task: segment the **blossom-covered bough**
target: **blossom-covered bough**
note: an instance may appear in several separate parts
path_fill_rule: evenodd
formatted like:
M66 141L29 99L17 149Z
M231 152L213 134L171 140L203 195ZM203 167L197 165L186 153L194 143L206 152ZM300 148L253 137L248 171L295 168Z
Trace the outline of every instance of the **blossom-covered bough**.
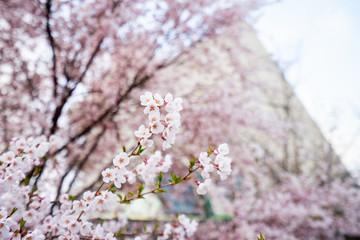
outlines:
M113 158L113 167L102 170L102 182L96 191L87 191L81 196L70 196L64 193L57 201L46 185L38 186L37 182L41 173L41 163L46 157L52 145L57 143L52 137L49 141L46 137L30 138L26 139L18 138L13 139L8 150L0 156L0 239L7 239L105 239L130 238L141 239L147 239L155 236L162 240L169 239L185 239L194 235L198 225L197 220L191 220L183 214L179 215L175 221L164 224L163 228L158 226L142 231L130 231L125 228L127 220L122 211L124 204L130 204L134 200L143 198L149 194L159 194L166 191L164 188L186 182L197 185L197 193L203 195L211 189L212 175L215 171L223 181L231 174L231 158L227 157L229 149L226 143L220 145L216 148L211 146L207 152L201 152L198 159L194 157L189 161L188 172L183 176L178 176L171 171L172 161L171 155L167 154L163 156L161 150L156 150L150 155L145 151L153 146L153 141L162 141L162 150L164 151L171 148L180 129L181 123L182 98L174 98L169 92L164 99L159 95L147 92L140 97L144 112L148 117L148 124L140 126L138 130L134 133L138 140L135 148L127 153L125 145L121 152ZM121 189L124 184L138 184L137 191L124 193ZM115 213L116 219L106 220L106 212ZM52 178L62 176L53 172ZM28 174L32 169L36 169L34 173ZM199 175L192 174L197 171L201 171ZM101 222L97 221L98 217L102 218Z
M344 239L344 233L359 235L360 194L356 180L343 178L333 153L315 144L302 130L302 124L296 121L299 112L291 107L295 99L292 93L286 97L288 104L283 105L281 96L268 102L281 114L272 115L263 108L265 102L261 93L280 93L284 90L274 86L262 72L269 70L262 53L258 55L258 48L254 40L247 46L248 32L252 12L266 1L259 0L158 0L11 0L0 3L0 207L0 239L39 238L78 238L89 239L98 237L143 238L156 235L160 238L173 238L192 235L195 223L183 217L174 218L168 224L161 222L159 228L153 221L145 232L126 226L144 223L126 219L122 213L126 203L143 202L137 199L156 193L170 211L176 212L167 196L183 196L190 189L207 196L193 196L195 213L201 216L193 239L255 239L260 231L266 238L279 240ZM147 115L151 115L148 123L144 123L142 114L137 114L138 98L145 88L153 92L168 93L183 97L185 110L180 110L182 103L180 98L146 93L140 99ZM218 145L225 142L233 147L228 155L226 145ZM227 221L215 221L219 215L226 217ZM181 111L181 134L178 134ZM229 156L236 157L230 166ZM269 144L261 139L268 135ZM195 79L204 79L203 83L196 83ZM212 208L203 208L208 201ZM271 149L276 142L276 152ZM213 214L215 219L205 219ZM137 130L134 138L132 129ZM246 134L256 132L256 136Z

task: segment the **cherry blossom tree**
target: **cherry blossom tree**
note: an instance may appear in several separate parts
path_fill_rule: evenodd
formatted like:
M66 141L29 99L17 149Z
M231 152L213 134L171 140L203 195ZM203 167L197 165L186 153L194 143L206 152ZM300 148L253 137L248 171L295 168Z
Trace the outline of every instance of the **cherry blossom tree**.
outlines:
M251 9L257 7L257 1L199 1L193 2L185 1L50 1L5 1L1 7L1 45L2 49L1 68L1 110L2 114L1 127L2 148L6 149L13 136L31 136L35 135L58 136L61 140L58 147L50 153L54 156L61 153L66 155L63 181L69 173L75 173L72 183L65 192L72 190L74 184L91 187L97 182L98 176L84 174L95 169L99 172L106 165L101 161L107 152L115 153L121 146L121 140L128 140L128 135L118 129L134 118L129 114L133 109L132 92L146 83L153 80L156 72L177 62L179 58L205 39L211 38L221 33L222 29L232 23L243 21ZM63 180L58 187L58 198L62 190Z
M320 162L312 172L293 171L284 165L288 158L280 159L264 144L246 134L254 132L287 146L300 127L288 113L287 121L264 110L259 94L272 88L271 84L255 81L250 75L265 67L241 41L221 41L219 37L226 33L232 39L243 39L249 27L244 21L259 4L257 0L237 1L208 0L190 1L79 0L69 1L13 1L3 1L0 7L0 105L1 197L7 200L0 203L0 237L16 239L27 237L34 239L54 238L73 239L111 239L117 236L140 239L157 235L160 239L193 237L200 239L255 239L260 231L268 239L342 239L345 233L358 234L360 199L356 183L350 178L337 178L340 174L330 175L328 161L319 161L319 152L300 155L308 150L300 144L307 139L299 137L295 155L299 164L307 158ZM174 185L174 196L189 195L187 191L190 185L199 211L198 220L209 220L200 223L181 214L168 222L152 223L145 228L137 222L130 224L122 213L124 205L151 194L158 194L164 206L172 207L164 192ZM219 222L210 218L206 205L208 201L220 205L228 218ZM208 74L203 82L192 81L190 75L197 73L190 68L201 69ZM258 63L249 66L247 58ZM220 51L215 51L214 44L220 45ZM241 58L235 50L241 50ZM103 219L110 212L110 218Z
M0 6L1 56L0 64L1 78L1 143L2 153L1 168L2 193L1 218L1 236L5 238L75 238L79 231L85 238L89 233L92 238L112 238L114 231L108 236L100 224L93 230L90 222L80 220L88 217L86 209L91 208L91 212L106 210L105 204L113 205L116 201L113 196L111 186L119 187L126 182L133 183L135 179L133 172L124 170L131 156L141 154L145 146L150 147L153 143L148 138L150 133L163 135L163 150L170 148L175 142L174 132L178 132L181 101L168 95L164 100L158 95L145 94L141 100L141 105L146 105L145 113L150 113L163 104L169 114L161 122L157 114L150 115L150 129L142 125L135 134L139 139L136 143L130 136L130 122L138 117L133 115L134 109L133 91L154 79L157 71L167 68L205 39L209 39L219 34L227 25L243 20L251 10L257 7L257 1L68 1L5 1ZM201 162L195 160L190 162L189 173L180 178L172 174L170 185L187 180L195 167L204 167L203 176L206 180L194 180L200 194L206 194L210 187L210 173L217 170L224 180L230 173L230 158L224 156L229 152L225 144L218 149L210 148L208 155L213 153L218 157L214 160L203 156ZM144 179L146 185L151 184L158 173L160 179L156 188L148 193L160 193L161 173L169 170L171 158L155 152L154 156L147 158L134 171ZM167 225L161 235L164 239L170 236L181 238L193 235L196 223L181 215L175 225ZM135 146L127 158L122 152L109 163L103 161L121 150L127 152L124 141ZM133 199L143 197L141 184L135 198L120 198L120 203L128 203ZM111 183L110 188L102 190L103 183ZM116 167L104 169L113 163Z

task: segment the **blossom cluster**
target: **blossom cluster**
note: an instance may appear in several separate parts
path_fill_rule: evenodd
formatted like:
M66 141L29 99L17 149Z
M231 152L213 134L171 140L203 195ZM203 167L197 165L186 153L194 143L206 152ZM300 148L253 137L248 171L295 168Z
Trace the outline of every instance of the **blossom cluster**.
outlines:
M167 94L164 100L159 94L153 95L147 91L141 98L141 104L145 106L144 114L149 114L149 127L142 126L134 133L139 139L137 147L130 153L122 152L116 155L112 160L114 167L103 170L101 174L103 181L97 191L87 191L77 196L62 194L54 200L45 185L38 184L43 169L46 165L47 153L51 147L59 145L54 136L49 137L49 142L46 137L24 139L20 138L13 139L7 152L0 155L0 239L10 240L25 239L42 240L46 238L54 238L62 240L69 239L77 240L83 238L112 240L116 239L115 233L124 228L127 223L126 217L121 213L122 203L127 203L138 198L142 198L146 194L163 192L159 189L166 186L174 185L192 178L187 178L192 172L201 169L204 182L200 183L197 192L204 195L209 189L210 173L216 170L222 180L226 179L231 171L231 159L225 156L229 153L228 144L221 144L217 149L213 149L208 153L201 153L195 170L195 161L189 169L189 173L183 177L178 177L170 172L172 179L168 184L161 185L162 174L169 172L172 165L172 159L170 155L163 156L161 151L156 151L148 156L143 156L142 153L145 149L141 145L151 146L153 142L149 139L153 133L161 136L164 150L170 148L175 141L175 136L179 131L181 118L179 113L182 109L180 97L173 99L172 94ZM156 232L159 240L172 239L182 240L194 235L198 225L197 221L191 220L184 215L180 215L175 223L165 223L164 230ZM140 180L140 176L147 187L151 187L155 183L154 189L142 194L143 186L139 185L138 193L130 199L117 194L114 186L119 189L126 183L132 184ZM116 220L98 223L97 217L102 216L106 212L116 213ZM144 239L150 233L146 232L134 234L135 239ZM165 109L167 113L163 120L161 117L161 109ZM216 155L214 162L210 157L211 154ZM109 185L105 189L101 189L105 183ZM131 162L137 158L140 162Z
M160 151L156 151L153 155L151 155L149 159L147 159L136 167L136 171L138 175L140 175L145 182L145 184L149 186L153 184L156 177L160 172L164 173L168 172L172 164L172 162L171 155L166 154L164 158L162 155Z
M116 239L113 232L118 230L118 228L123 227L122 222L126 223L127 220L124 221L124 216L120 215L119 219L122 220L114 231L110 232L105 230L105 225L98 224L93 227L94 224L90 221L92 216L97 212L109 210L113 210L120 207L118 196L107 190L103 191L95 192L88 191L84 193L82 199L72 201L66 193L60 197L60 202L61 206L59 210L54 213L54 216L48 216L44 221L42 229L45 234L56 236L61 235L60 239L79 239L80 236L85 236L92 239L108 239L106 240Z
M160 135L163 140L163 150L169 149L175 142L176 135L179 131L181 123L180 122L181 117L179 113L183 108L182 105L182 98L176 98L174 100L172 94L168 93L163 99L158 93L153 94L148 91L145 94L140 96L141 104L143 107L145 105L144 114L148 114L149 123L147 128L142 124L136 132L135 130L135 136L139 138L141 142L141 144L146 146L151 147L154 141L149 138L154 134ZM163 107L167 113L162 120L161 111Z
M43 137L23 139L25 138L14 138L10 143L8 151L0 155L0 239L21 239L20 231L22 221L30 227L34 226L43 219L49 212L50 199L48 195L37 192L36 185L32 188L28 185L30 179L26 178L26 174L35 166L39 166L50 147L50 143ZM28 232L25 237L34 237L31 239L45 239L40 229L34 229L34 231Z
M127 181L131 184L135 182L136 180L136 175L131 171L126 170L126 166L130 163L130 159L128 155L124 152L117 154L113 159L113 164L116 166L113 168L108 168L106 169L102 172L103 180L106 183L113 182L114 184L117 188L121 188L121 185L125 183Z
M4 184L13 184L25 177L24 173L29 171L32 165L36 166L40 164L41 159L49 149L50 145L48 142L44 141L44 137L40 137L38 138L29 138L25 140L24 138L14 138L10 144L9 151L8 151L0 156L0 186L5 186ZM1 187L0 188L0 194L1 192Z
M216 149L211 150L211 152L202 152L200 153L198 161L202 170L201 175L205 181L201 182L197 181L198 183L197 193L203 195L207 193L211 188L212 182L211 178L210 173L216 170L221 179L221 180L225 180L230 175L231 171L231 163L232 159L226 156L229 154L229 146L225 143L222 144ZM210 153L214 153L216 156L214 162L210 157Z
M92 227L93 223L87 220L97 211L101 211L114 208L118 202L117 196L108 191L102 191L96 197L94 192L88 192L84 193L83 198L79 200L71 201L66 193L60 197L61 208L52 215L44 216L49 213L48 208L51 202L46 202L32 201L29 208L19 221L19 215L15 213L9 217L7 209L1 207L0 214L0 235L1 239L21 239L19 234L21 229L18 222L23 220L24 226L33 228L25 235L24 239L44 240L45 236L58 236L58 239L80 239L80 236L85 236L92 239L101 239L112 240L116 239L113 232L124 226L127 221L123 216L119 217L118 224L112 227L112 232L106 231L106 224L97 224L96 227Z
M132 185L136 180L136 175L141 176L145 183L145 185L149 186L153 184L156 177L160 172L164 173L168 172L172 164L171 156L167 154L163 158L161 151L157 151L148 158L143 157L143 162L137 165L133 171L129 171L126 167L130 162L130 157L124 152L121 153L115 156L113 160L114 168L108 168L103 171L102 170L103 182L108 183L112 181L117 188L121 188L122 184L128 182Z
M174 224L167 223L165 226L164 233L163 231L163 236L159 237L158 240L164 240L169 239L172 234L173 238L174 239L179 240L183 240L187 237L189 237L193 236L197 228L198 224L199 223L195 220L191 220L188 218L183 214L181 214L178 218L178 224L174 223Z
M11 189L15 190L18 182L24 179L27 172L31 170L33 166L37 166L41 164L41 159L46 153L50 147L50 143L46 141L46 137L40 137L36 138L30 138L26 139L22 138L14 138L11 142L8 151L0 155L0 196L4 199L4 193ZM5 202L0 202L0 208L4 203ZM23 189L22 190L24 193L28 192Z
M113 234L128 221L123 215L118 215L118 219L117 224L112 224L112 227L107 224L97 225L92 228L91 218L97 212L108 210L113 210L120 207L119 198L114 194L108 190L96 192L85 192L82 199L78 200L71 199L69 195L63 194L59 200L60 208L51 215L49 215L52 204L50 197L44 189L37 189L36 184L32 189L30 186L33 182L26 180L27 173L34 167L40 164L42 158L50 148L50 144L44 136L39 138L30 138L26 140L21 138L13 139L9 146L9 150L0 156L1 177L0 182L0 239L24 239L43 240L47 236L57 236L58 239L80 239L80 236L85 236L92 239L104 239L111 240L116 239ZM113 159L119 159L118 155ZM27 231L22 231L25 227Z

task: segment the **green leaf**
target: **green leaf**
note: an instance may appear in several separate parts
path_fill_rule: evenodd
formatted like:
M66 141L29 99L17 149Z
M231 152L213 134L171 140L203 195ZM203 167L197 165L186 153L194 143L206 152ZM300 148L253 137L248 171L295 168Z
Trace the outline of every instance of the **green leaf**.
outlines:
M310 216L311 219L317 221L322 221L323 219L323 217L318 215L317 215Z
M175 184L182 182L184 180L180 177L177 177L175 174L171 173L170 172L171 178L171 180L169 180L170 183Z
M335 209L334 211L334 215L337 216L341 216L345 215L345 211L342 209Z
M39 167L35 168L34 175L35 176L37 176L42 170L42 168L37 168Z
M21 218L20 227L20 232L24 226L26 222L23 218Z
M139 187L137 193L137 195L140 195L144 189L144 186L140 183L139 182Z
M195 164L196 160L196 158L194 157L190 160L190 164L189 168L192 169Z
M123 152L126 152L126 148L124 144L122 147Z
M136 155L140 155L142 152L146 150L146 148L142 148L142 145L140 145L138 150L136 154Z
M175 183L177 184L183 181L183 179L177 179Z
M164 189L157 189L159 190L155 190L159 193L163 193L164 191L164 193L168 192Z
M110 192L115 193L116 191L116 189L114 189L115 185L113 184L112 184L109 189Z
M23 184L26 186L29 184L30 180L29 176L28 178L27 176L24 180L23 178Z
M117 195L122 202L123 198L120 194L117 194Z
M76 196L69 196L69 200L71 201L75 200Z
M261 233L260 232L260 237L261 238L257 237L257 240L265 240L265 239Z
M9 217L15 213L18 209L19 208L13 208L11 212L7 217Z
M128 192L129 195L134 196L134 193L132 192Z
M171 173L170 173L172 181L172 182L176 182L177 176L175 174Z
M142 150L142 145L139 145L139 149L137 150L136 155L139 155L140 153L141 148Z
M183 181L182 177L177 177L175 181L176 184L182 182Z
M157 178L158 178L159 187L161 184L163 175L162 172L160 172Z
M118 237L120 237L122 234L122 230L120 228L116 235Z

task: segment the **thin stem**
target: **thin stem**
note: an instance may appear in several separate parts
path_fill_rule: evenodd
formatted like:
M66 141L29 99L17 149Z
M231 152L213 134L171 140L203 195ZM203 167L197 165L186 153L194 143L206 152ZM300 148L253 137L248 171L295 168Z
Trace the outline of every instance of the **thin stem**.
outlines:
M98 188L95 194L95 198L97 195L98 194L105 183L106 182L102 182L102 183ZM80 221L80 219L84 212L84 210L82 210L77 219L77 221Z
M158 190L166 187L169 186L175 185L185 180L189 180L187 178L194 172L200 168L200 166L196 166L198 167L191 169L190 168L188 173L182 177L181 176L181 181L177 183L173 182L162 185L151 190L147 192L140 194L139 194L128 199L126 199L126 201L131 201L142 197L151 193L157 193ZM125 200L124 200L120 202L123 203Z
M137 149L140 145L140 140L139 138L137 145L135 147L128 156L129 157L134 155L138 155L136 154L135 154Z
M102 182L102 183L97 190L95 194L95 196L98 194L102 187L105 183L106 182Z

